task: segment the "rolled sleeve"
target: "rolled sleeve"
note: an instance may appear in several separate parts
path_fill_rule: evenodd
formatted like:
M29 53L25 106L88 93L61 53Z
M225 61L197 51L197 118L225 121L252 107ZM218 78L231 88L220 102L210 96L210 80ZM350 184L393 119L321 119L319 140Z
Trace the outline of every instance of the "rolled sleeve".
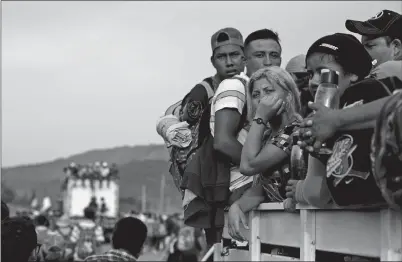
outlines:
M243 84L240 80L236 79L227 79L222 82L219 86L216 92L213 100L214 106L214 111L216 112L222 109L227 108L237 109L237 110L241 115L245 105L246 99L245 88Z

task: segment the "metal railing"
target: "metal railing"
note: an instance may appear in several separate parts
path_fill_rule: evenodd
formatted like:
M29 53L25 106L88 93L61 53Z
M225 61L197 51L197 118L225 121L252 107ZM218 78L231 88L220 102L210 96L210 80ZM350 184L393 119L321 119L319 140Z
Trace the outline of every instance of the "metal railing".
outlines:
M222 243L216 244L213 249L214 255L214 261L310 261L316 261L316 250L359 256L379 258L383 261L402 261L402 211L395 211L385 207L381 208L345 209L334 207L323 209L319 209L309 206L297 205L298 212L292 213L284 211L282 203L265 203L249 213L249 230L242 229L242 233L249 238L249 250L229 249L229 252L222 252ZM261 253L261 243L278 246L300 248L300 258L295 258ZM224 232L224 238L230 238L226 226Z

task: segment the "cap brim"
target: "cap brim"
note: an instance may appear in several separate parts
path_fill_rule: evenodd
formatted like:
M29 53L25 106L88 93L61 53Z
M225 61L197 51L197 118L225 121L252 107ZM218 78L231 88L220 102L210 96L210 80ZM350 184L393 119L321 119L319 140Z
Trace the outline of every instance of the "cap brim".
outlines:
M362 35L379 35L383 33L382 31L375 27L370 24L371 23L353 20L346 20L345 25L348 30L354 33L356 33Z

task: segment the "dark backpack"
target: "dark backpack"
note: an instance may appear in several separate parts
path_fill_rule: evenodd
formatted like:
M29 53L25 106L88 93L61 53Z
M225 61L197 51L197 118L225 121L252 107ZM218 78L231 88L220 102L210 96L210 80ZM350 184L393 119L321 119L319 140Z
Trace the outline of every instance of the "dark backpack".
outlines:
M211 104L215 91L213 87L212 78L208 78L203 80L200 84L204 86L208 96L208 105L201 114L201 116L198 120L196 124L192 128L192 141L189 147L184 149L172 147L172 149L170 152L170 159L171 165L169 171L173 178L176 186L179 190L183 197L184 192L181 188L181 184L183 176L184 171L186 167L191 160L192 157L205 139L207 138L210 133L210 125L209 125L211 113ZM165 114L165 115L172 114L178 116L180 111L182 101L180 101L169 107ZM246 122L247 116L247 107L245 106L243 110L239 131L242 129ZM247 85L246 81L242 78L236 76L232 77L241 81L245 88L246 93L247 95Z
M196 124L193 125L191 129L192 139L191 144L186 148L179 148L172 145L170 152L170 160L171 164L169 170L169 171L173 178L174 182L176 186L183 196L183 191L180 187L184 170L187 164L189 159L199 146L200 142L209 130L210 104L213 97L215 91L213 87L213 83L212 78L205 78L200 84L204 87L208 97L209 104L204 110L201 115ZM171 114L179 117L182 103L182 99L176 103L170 106L165 112L165 116Z
M213 87L212 78L206 78L200 83L205 89L207 93L209 101L209 103L212 99L215 92L214 88ZM169 115L170 114L174 115L178 117L181 108L182 100L179 101L172 105L165 111L165 115Z

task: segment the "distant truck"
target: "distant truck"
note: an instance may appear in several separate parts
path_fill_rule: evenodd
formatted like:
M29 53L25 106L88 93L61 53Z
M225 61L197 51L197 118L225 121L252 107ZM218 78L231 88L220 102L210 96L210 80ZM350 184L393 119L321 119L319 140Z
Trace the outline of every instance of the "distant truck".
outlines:
M67 175L62 187L63 201L63 213L69 217L72 221L78 221L82 219L84 215L84 209L90 206L91 202L95 202L97 213L97 221L102 226L104 233L106 243L110 242L110 238L114 226L117 221L119 213L119 179L116 174L107 176L105 175L101 176L102 169L100 169L98 174L92 171L88 175L88 170L93 171L86 166L75 165L74 168L68 168L64 170ZM86 174L81 173L81 169L85 169Z

